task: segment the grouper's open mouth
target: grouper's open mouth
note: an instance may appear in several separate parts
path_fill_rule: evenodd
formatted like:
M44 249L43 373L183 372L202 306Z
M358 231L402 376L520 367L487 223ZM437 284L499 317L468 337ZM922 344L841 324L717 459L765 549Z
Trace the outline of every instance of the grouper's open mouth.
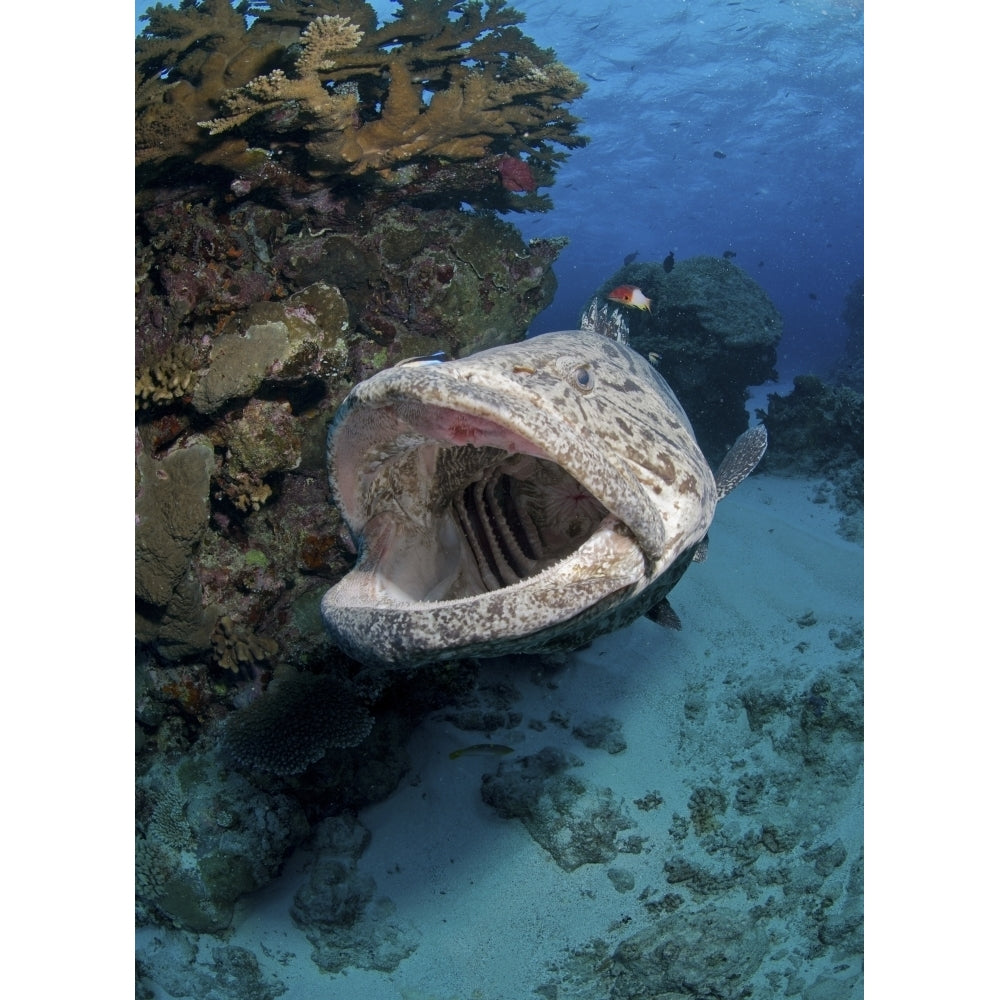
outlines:
M448 655L449 649L472 655L501 638L512 652L519 637L531 637L585 614L642 582L652 556L663 543L662 521L628 468L595 442L572 435L557 415L501 386L459 384L438 366L425 371L390 370L375 379L377 392L354 395L331 427L328 445L331 487L359 547L358 565L323 598L323 616L340 645L358 658L401 667Z

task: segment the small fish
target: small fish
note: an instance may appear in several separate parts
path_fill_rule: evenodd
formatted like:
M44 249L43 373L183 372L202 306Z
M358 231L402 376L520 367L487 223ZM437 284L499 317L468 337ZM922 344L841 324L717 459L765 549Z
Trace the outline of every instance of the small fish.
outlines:
M670 251L663 261L663 267L665 272L667 273L671 272L675 263L674 251Z
M446 352L439 350L427 355L421 356L417 356L403 359L396 363L393 367L400 367L414 365L439 364L448 361L449 357Z
M449 753L449 758L453 760L466 756L476 755L483 756L504 756L513 752L513 748L501 744L483 743L473 745L466 747L457 749Z
M623 264L626 266L630 264L637 259L638 255L638 251L634 251L625 256Z
M736 252L731 250L726 250L723 254L723 258L727 260L731 260L736 256Z
M620 285L608 292L607 298L611 301L617 302L630 307L650 311L651 301L637 286L629 285Z
M656 352L649 352L647 356L650 363L652 365L655 367L662 359L662 355Z

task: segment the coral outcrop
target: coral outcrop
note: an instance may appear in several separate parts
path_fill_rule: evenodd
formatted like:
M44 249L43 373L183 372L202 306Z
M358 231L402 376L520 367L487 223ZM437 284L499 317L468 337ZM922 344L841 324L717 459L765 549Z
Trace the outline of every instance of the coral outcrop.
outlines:
M567 106L583 94L586 85L549 51L538 48L517 26L524 16L501 1L454 3L437 0L403 0L393 19L379 28L373 8L357 0L275 0L253 5L254 22L247 28L243 16L250 8L234 10L227 0L185 0L177 10L158 5L146 13L147 26L137 42L137 161L145 177L182 163L224 169L238 178L237 188L298 174L328 180L370 174L386 185L413 192L437 187L432 178L439 164L479 163L479 178L468 175L470 201L475 187L492 188L496 204L517 202L504 195L520 189L532 210L548 207L546 200L531 193L538 184L551 184L564 151L585 143ZM507 186L501 156L522 160L535 184Z
M759 410L758 414L767 424L771 438L764 462L769 471L794 472L805 475L830 474L836 469L849 466L864 456L864 398L857 392L845 386L832 387L815 375L798 375L793 380L794 390L787 395L769 394L767 411Z
M758 410L757 414L767 425L770 444L762 466L768 471L787 475L822 476L832 484L835 505L844 515L838 530L847 538L860 541L863 533L862 519L864 498L864 399L859 392L847 385L829 385L816 375L795 376L793 391L787 395L769 394L767 411ZM827 502L827 490L821 490L815 498L817 502Z
M236 420L224 422L220 429L226 448L225 472L222 481L225 494L240 511L258 510L274 492L266 479L276 473L290 472L300 465L302 443L297 424L289 402L251 399Z
M309 828L302 808L287 794L253 787L246 778L225 768L215 751L209 750L178 757L159 757L137 781L136 823L137 907L142 918L158 917L180 927L199 932L220 930L229 925L236 900L274 878L286 856L305 836Z
M353 384L402 359L441 351L456 356L519 339L555 294L552 264L566 240L525 240L498 212L546 210L557 166L584 139L567 107L584 91L582 81L518 29L523 17L502 1L405 0L382 27L370 5L358 0L182 0L177 7L153 6L136 47L136 685L138 913L142 921L213 933L227 927L238 897L268 881L311 823L390 794L408 767L405 740L421 717L468 681L468 664L386 681L365 675L330 643L319 615L319 599L357 557L353 544L326 492L325 439L328 424ZM381 901L367 895L349 932L330 903L303 889L297 906L323 964L333 970L384 915ZM383 944L375 966L389 968L412 947L404 934ZM219 958L244 970L242 955Z
M864 382L864 284L863 277L859 277L852 284L846 294L841 318L848 328L848 333L843 353L835 368L834 375L834 382L863 394Z
M637 285L652 302L649 314L628 310L629 344L640 353L658 358L656 365L676 393L694 427L700 446L712 463L717 463L747 426L747 387L775 380L776 349L782 333L782 318L762 288L744 271L727 259L700 256L678 261L668 273L660 263L634 262L622 267L595 292L595 299L603 304L610 290L621 284Z

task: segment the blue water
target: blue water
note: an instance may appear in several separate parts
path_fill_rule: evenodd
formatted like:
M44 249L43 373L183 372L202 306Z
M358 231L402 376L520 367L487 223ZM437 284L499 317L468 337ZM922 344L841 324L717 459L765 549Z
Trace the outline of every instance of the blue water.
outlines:
M590 145L571 152L549 193L556 207L546 214L507 216L529 237L569 236L570 242L554 265L559 284L554 303L533 322L531 333L576 327L580 312L595 290L634 251L644 260L735 252L735 261L766 289L785 321L777 368L784 382L800 372L825 372L840 357L847 331L841 317L845 294L863 270L863 6L860 0L590 0L520 0L510 5L526 14L522 30L587 81L589 91L571 106ZM384 20L398 7L392 0L371 3ZM136 0L137 17L149 4Z
M779 350L779 372L786 378L800 371L822 371L839 357L847 331L841 318L844 295L863 269L862 5L859 0L674 0L664 2L581 0L525 0L515 5L528 15L523 30L587 80L589 92L572 105L592 143L571 155L552 190L554 211L518 221L527 236L567 235L572 241L554 265L560 285L554 304L535 321L534 330L574 327L580 303L635 250L641 260L660 260L672 249L677 258L735 251L735 261L765 288L784 318L785 331Z

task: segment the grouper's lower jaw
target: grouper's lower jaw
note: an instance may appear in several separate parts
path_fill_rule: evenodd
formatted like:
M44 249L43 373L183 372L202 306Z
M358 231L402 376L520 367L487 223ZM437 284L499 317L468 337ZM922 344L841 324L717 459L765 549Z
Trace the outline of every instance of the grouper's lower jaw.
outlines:
M399 585L401 558L389 537L399 526L382 525L354 568L324 596L321 611L335 641L345 652L370 665L406 668L455 656L492 654L500 644L505 653L536 648L541 634L572 620L583 620L627 599L644 584L645 560L639 547L617 520L608 516L574 552L525 579L472 595L436 600L412 600ZM379 556L389 557L387 576Z

